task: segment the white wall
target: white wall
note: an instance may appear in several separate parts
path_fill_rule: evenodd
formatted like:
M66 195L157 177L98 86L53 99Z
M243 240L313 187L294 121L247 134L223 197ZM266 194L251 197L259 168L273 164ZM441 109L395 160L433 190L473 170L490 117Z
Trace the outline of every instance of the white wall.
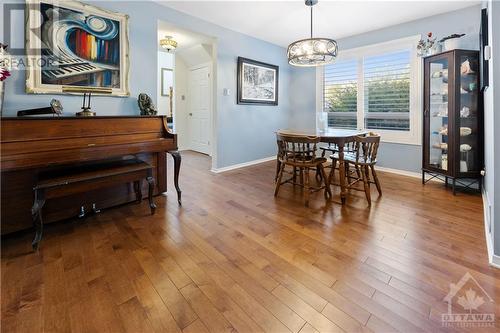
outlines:
M158 51L158 65L157 78L158 82L157 85L157 107L159 115L168 115L170 110L169 101L169 97L161 95L161 69L163 68L174 69L174 55L170 53L162 51ZM174 80L174 88L175 86L175 78Z
M183 60L179 56L175 56L175 85L174 98L175 102L174 115L174 129L178 136L178 146L181 151L189 148L188 143L189 134L188 130L187 121L188 112L187 99L188 92L187 91L187 82L188 72L187 67Z

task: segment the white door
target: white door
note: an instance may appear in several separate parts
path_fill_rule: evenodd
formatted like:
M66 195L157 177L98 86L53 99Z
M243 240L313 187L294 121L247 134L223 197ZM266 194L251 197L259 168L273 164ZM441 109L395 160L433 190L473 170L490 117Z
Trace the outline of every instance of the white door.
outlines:
M189 105L188 122L189 126L190 144L192 150L207 154L210 154L210 135L211 131L210 112L211 106L210 79L210 70L208 65L200 68L193 69L189 71L189 92L188 90Z

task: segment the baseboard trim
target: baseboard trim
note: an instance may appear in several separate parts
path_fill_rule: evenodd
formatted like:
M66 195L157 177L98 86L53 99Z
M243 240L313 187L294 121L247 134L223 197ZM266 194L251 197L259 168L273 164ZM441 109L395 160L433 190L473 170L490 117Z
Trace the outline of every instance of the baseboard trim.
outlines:
M251 161L246 162L232 165L226 167L218 168L213 168L212 167L211 172L216 173L222 173L228 171L250 166L267 162L274 160L276 160L276 156L270 156L272 157L268 157Z
M410 177L414 178L418 178L421 179L422 175L423 174L415 172L403 170L384 167L383 167L376 165L376 167L375 167L377 171L381 171Z
M500 269L500 256L499 256L492 254L491 259L489 263L489 265L498 269Z
M379 171L386 172L408 177L421 179L422 177L422 173L409 171L405 170L396 169L383 167L377 165L375 170ZM436 179L431 179L427 181L434 182L440 182L440 180Z
M500 268L500 256L495 255L493 248L494 244L491 235L488 231L488 227L491 222L490 220L489 222L490 216L488 213L489 207L489 200L483 186L482 192L481 190L482 195L483 207L484 221L485 235L487 248L488 260L490 265L496 268Z
M265 158L251 161L232 165L226 167L220 168L212 168L210 172L216 173L220 173L249 166L267 162L276 159L276 156L272 156ZM422 174L420 173L409 171L390 168L383 167L379 166L376 166L376 170L379 170L383 172L386 172L414 178L418 178L421 179Z

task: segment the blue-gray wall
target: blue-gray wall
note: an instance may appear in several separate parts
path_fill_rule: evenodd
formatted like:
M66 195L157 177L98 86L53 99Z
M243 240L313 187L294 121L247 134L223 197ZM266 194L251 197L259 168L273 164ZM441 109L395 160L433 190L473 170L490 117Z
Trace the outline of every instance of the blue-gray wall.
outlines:
M272 156L275 152L274 130L281 128L288 128L291 115L291 107L297 99L300 105L302 98L297 94L290 94L289 87L295 77L300 81L303 73L288 65L284 48L215 25L149 1L135 2L118 2L108 1L94 3L97 6L130 15L129 32L131 68L130 82L131 98L109 97L93 97L92 108L100 115L132 115L140 113L137 107L136 96L143 91L156 99L157 83L157 26L158 20L169 22L183 28L217 38L216 100L217 114L217 163L214 167L218 168ZM250 58L280 66L279 106L248 106L236 104L236 61L238 56ZM69 115L80 110L81 96L25 95L25 71L15 71L12 77L6 81L6 86L4 116L14 115L17 110L42 106L46 106L53 97L60 99L66 111ZM24 24L22 17L12 23L11 29L18 44L23 46L24 32ZM223 88L231 88L231 96L223 96L222 92ZM3 24L0 24L0 36L4 35ZM10 1L7 3L25 3L22 1ZM301 91L295 87L296 93Z
M496 1L492 1L492 11L489 17L492 23L492 28L491 32L493 39L493 58L497 60L494 61L490 77L497 83L493 90L494 92L494 110L491 110L495 113L494 125L495 123L494 140L488 137L486 144L494 143L494 155L497 158L492 157L495 162L493 172L496 176L494 179L494 191L496 194L496 198L493 203L495 212L494 223L494 236L495 242L494 253L498 256L500 256L500 129L500 48L500 2Z
M455 11L418 20L350 37L338 39L339 51L379 43L416 35L431 32L439 38L455 33L464 33L467 35L463 37L463 47L470 49L479 49L479 45L480 5ZM378 157L380 166L396 169L414 172L420 172L422 151L420 145L413 145L386 143L382 143L379 152ZM303 107L304 112L308 112L308 115L294 115L294 123L292 124L294 128L301 128L301 126L308 128L315 126L315 103L311 102L310 107ZM311 89L315 90L315 78L311 77L309 83L302 82L303 90L312 96ZM310 119L309 123L304 120Z
M295 68L287 64L285 49L277 46L221 27L151 2L96 2L97 6L130 14L130 47L131 69L130 84L131 98L97 97L93 99L93 109L101 115L138 114L135 96L144 91L156 99L157 83L157 20L163 20L187 29L217 38L216 101L217 168L228 166L271 156L275 153L274 131L280 128L315 128L316 85L314 69ZM454 33L466 33L467 47L478 48L479 5L461 10L419 20L339 40L340 50L382 42L432 31L438 37ZM242 56L278 65L280 69L279 106L248 106L236 104L236 56ZM24 93L25 79L24 72L14 72L12 77L7 80L5 99L5 115L14 115L18 109L45 106L53 96L45 95L28 95ZM380 165L392 168L418 172L421 165L421 146L384 143L380 149ZM73 96L58 96L69 114L80 109L81 98ZM11 25L14 36L21 44L24 37L24 23L22 18ZM223 96L222 88L231 88L231 96Z
M487 4L489 19L489 43L492 47L493 54L489 64L489 86L484 93L485 99L485 104L484 108L485 116L485 169L486 173L484 179L484 193L486 216L489 219L487 227L487 234L493 242L493 251L496 256L500 256L500 153L500 133L498 129L500 128L500 21L500 2L490 0Z

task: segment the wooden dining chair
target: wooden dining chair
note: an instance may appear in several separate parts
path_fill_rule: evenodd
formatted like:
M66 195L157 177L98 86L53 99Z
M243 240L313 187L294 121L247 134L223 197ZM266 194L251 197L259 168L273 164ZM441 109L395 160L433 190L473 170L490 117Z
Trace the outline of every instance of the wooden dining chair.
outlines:
M370 184L375 184L379 195L382 195L381 187L375 168L377 160L377 154L380 141L380 135L374 133L370 133L366 136L357 136L353 138L352 142L347 143L352 147L352 150L344 154L344 159L346 171L347 184L348 189L361 190L354 186L359 182L363 182L363 188L367 200L370 206L371 202ZM333 166L335 166L338 160L338 155L334 153L331 157ZM334 178L335 167L332 167L329 178L331 183ZM351 165L355 169L351 171Z
M335 172L339 167L338 159L339 160L338 154L338 150L331 155L330 155L331 161L330 167L331 169L329 175L329 179L328 181L330 185L335 185L340 186L340 184L335 182ZM346 141L343 147L344 157L349 154L352 155L356 153L357 149L357 144L353 136L353 138ZM345 163L344 166L345 170L344 175L345 173L346 178L349 178L351 172L347 163ZM340 171L339 176L340 178Z
M329 144L321 145L318 147L321 152L321 157L324 158L326 157L326 154L333 154L337 152L338 152L338 148L336 144L332 143L327 143ZM317 181L321 181L322 177L321 172L318 167L316 171L316 177ZM326 169L330 168L333 166L330 164L325 164L324 167Z
M288 134L277 132L278 156L278 173L274 195L277 196L279 192L280 186L286 183L290 183L294 185L303 187L305 205L309 206L309 197L310 193L324 190L324 195L326 199L331 198L331 194L325 171L323 165L328 159L316 156L317 146L320 140L318 136L311 136L295 134ZM323 179L318 186L311 186L309 176L310 170L316 170L320 170ZM286 166L292 167L291 178L283 180ZM300 178L297 184L297 176Z

